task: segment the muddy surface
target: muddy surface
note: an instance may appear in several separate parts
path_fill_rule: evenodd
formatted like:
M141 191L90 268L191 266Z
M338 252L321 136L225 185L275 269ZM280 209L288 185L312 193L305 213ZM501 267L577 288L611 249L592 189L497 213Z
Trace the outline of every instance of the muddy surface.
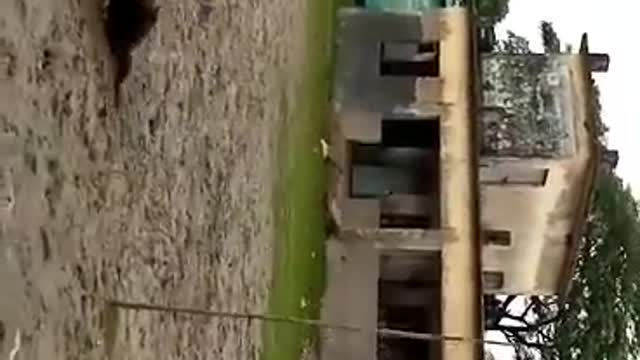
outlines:
M0 245L0 356L6 360L19 330L21 343L15 359L254 359L260 351L260 325L234 321L183 317L145 312L121 312L118 322L103 313L105 298L241 311L264 311L271 270L273 240L272 191L278 168L275 153L278 129L291 110L285 108L295 80L289 74L301 62L295 50L301 45L303 0L158 1L161 8L156 26L133 54L132 72L122 85L120 107L114 109L113 68L104 37L101 18L102 0L4 0L0 6L0 202L2 221ZM105 338L105 327L115 326L115 339Z

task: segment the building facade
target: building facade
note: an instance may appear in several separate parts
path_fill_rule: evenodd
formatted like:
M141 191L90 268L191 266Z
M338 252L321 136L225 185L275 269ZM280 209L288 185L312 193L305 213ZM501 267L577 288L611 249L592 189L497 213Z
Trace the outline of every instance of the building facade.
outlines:
M510 294L556 294L566 287L568 279L566 259L571 257L582 234L581 226L593 187L598 164L598 147L594 119L590 111L591 85L589 58L578 54L484 54L482 60L482 96L482 140L480 170L481 196L481 218L484 231L483 268L492 280L484 285L486 291Z
M483 293L522 294L556 294L567 286L597 170L598 151L591 109L591 72L594 58L587 53L575 54L539 55L478 54L475 20L465 8L448 8L399 13L357 8L343 9L339 16L331 146L337 169L331 176L330 206L339 229L329 243L329 276L324 318L329 321L367 328L385 327L417 332L437 333L467 339L483 338ZM323 345L323 359L419 358L457 360L482 358L483 347L475 341L426 342L417 340L378 338L374 333L344 333Z
M371 328L378 325L412 331L454 334L467 338L482 337L479 230L476 131L474 77L475 69L472 20L465 8L444 8L423 13L394 13L365 9L344 9L339 15L339 24L332 143L341 172L334 174L332 196L333 208L338 208L340 229L335 240L345 250L341 270L329 275L328 293L340 292L344 294L333 306L337 315L329 320ZM325 357L333 359L413 358L480 359L483 348L474 342L430 342L402 339L378 339L375 335L343 334L329 346L323 346ZM352 305L345 297L359 300ZM330 294L326 306L333 307Z

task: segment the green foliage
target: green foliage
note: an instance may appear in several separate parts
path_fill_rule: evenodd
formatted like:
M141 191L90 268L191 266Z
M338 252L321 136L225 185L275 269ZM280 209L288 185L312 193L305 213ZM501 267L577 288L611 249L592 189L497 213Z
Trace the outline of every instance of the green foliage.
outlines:
M592 86L593 96L593 100L592 105L595 118L595 122L597 127L596 131L599 139L601 143L606 144L606 135L609 130L604 122L601 117L601 111L600 90L597 84L593 83Z
M507 54L525 54L532 53L530 47L530 43L527 39L523 37L518 35L511 31L507 31L507 38L499 41L496 51Z
M540 29L542 37L543 45L545 53L561 53L561 43L555 30L552 23L547 21L542 21L540 25Z
M505 18L509 11L509 0L477 0L476 3L478 15L482 18L487 19L491 24L495 24L500 22Z
M560 359L600 360L605 359L625 359L637 357L640 353L640 343L635 333L640 325L640 222L638 215L638 205L629 188L625 187L620 179L612 174L602 175L599 182L598 191L578 261L578 266L571 293L569 297L572 301L566 305L562 319L555 326L555 348Z

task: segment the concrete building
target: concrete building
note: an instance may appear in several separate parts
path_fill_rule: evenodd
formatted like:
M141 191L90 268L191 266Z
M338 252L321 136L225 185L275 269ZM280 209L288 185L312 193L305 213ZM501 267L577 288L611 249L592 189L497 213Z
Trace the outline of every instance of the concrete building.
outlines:
M475 33L469 12L462 8L446 8L425 13L392 13L363 9L343 9L339 15L339 21L332 143L335 160L344 171L334 173L333 208L339 211L340 233L330 243L330 259L341 259L329 264L329 279L325 307L327 320L372 329L380 323L385 326L419 332L432 332L472 338L483 337L480 274L480 257L476 139L475 92ZM327 359L375 359L376 355L398 359L425 357L433 359L481 359L482 347L472 342L426 342L402 339L379 341L374 334L341 334L323 345L323 357Z
M333 173L329 202L339 230L329 242L328 285L323 314L325 320L370 329L381 326L416 332L428 332L469 339L484 337L482 293L557 293L567 286L596 174L598 154L590 105L592 60L587 54L523 55L478 54L476 22L466 9L452 7L420 13L393 13L363 9L345 9L340 12L331 143L332 155L340 170ZM483 358L483 348L475 341L420 342L416 340L379 338L372 332L327 335L322 347L324 359L422 358L455 360Z
M564 291L572 275L571 263L582 235L582 224L590 203L590 197L598 167L598 146L595 121L591 111L591 96L590 57L579 54L484 54L482 60L483 78L482 141L480 168L482 225L484 234L483 269L490 281L485 282L485 291L507 294L556 294Z

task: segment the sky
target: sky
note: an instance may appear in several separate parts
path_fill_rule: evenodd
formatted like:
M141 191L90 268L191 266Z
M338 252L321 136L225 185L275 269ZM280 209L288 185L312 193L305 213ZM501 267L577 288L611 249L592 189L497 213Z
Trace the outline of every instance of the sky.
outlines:
M543 51L539 27L540 21L545 20L552 22L560 40L565 43L572 44L574 49L578 49L582 32L589 33L589 45L592 52L608 53L611 58L609 72L601 74L593 74L601 90L602 116L603 120L610 129L608 136L608 148L619 150L620 158L616 172L624 181L630 185L636 198L640 198L640 94L635 85L640 83L640 48L633 40L635 34L640 34L640 20L637 15L640 10L640 1L630 0L510 0L510 11L506 18L497 28L499 37L504 37L504 33L509 30L528 39L534 51ZM512 351L504 347L490 347L497 360L512 360ZM501 339L493 335L492 339Z

